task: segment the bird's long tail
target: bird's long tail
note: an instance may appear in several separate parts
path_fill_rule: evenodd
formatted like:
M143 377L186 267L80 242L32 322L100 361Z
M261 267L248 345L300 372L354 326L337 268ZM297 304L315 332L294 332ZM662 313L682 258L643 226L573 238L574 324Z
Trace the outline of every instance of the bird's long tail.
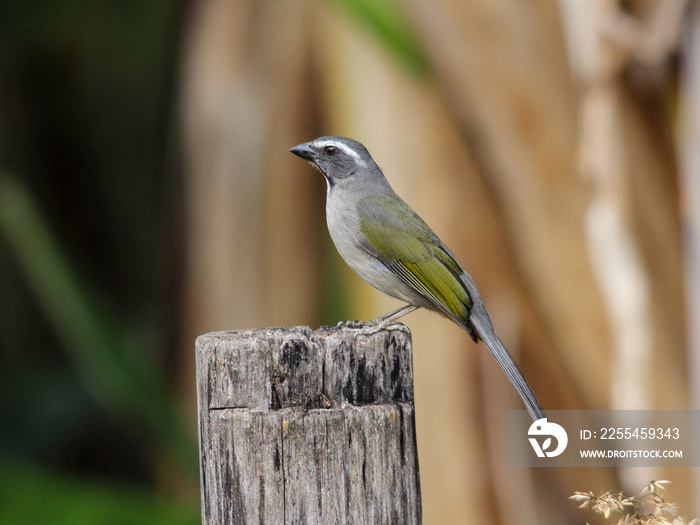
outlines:
M537 398L512 357L496 333L488 313L483 303L479 300L474 305L470 312L469 322L477 333L487 346L509 379L515 387L525 404L529 413L534 421L547 417Z

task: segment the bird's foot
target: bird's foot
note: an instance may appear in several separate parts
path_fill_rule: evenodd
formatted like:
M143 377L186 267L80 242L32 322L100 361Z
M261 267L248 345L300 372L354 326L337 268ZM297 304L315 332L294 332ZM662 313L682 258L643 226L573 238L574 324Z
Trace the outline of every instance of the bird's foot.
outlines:
M383 316L381 316L369 321L342 321L335 325L339 328L345 328L357 330L358 334L365 335L371 335L390 328L398 328L402 329L406 326L392 319L388 319Z
M395 310L369 321L341 321L335 325L339 328L344 328L355 329L365 335L370 335L389 328L401 328L406 326L396 320L419 307L412 305L406 305L396 310Z

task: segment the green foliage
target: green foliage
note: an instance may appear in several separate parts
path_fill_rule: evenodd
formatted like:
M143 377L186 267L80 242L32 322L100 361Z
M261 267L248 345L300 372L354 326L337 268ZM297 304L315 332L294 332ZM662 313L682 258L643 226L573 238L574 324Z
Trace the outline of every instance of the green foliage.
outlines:
M28 284L46 317L61 341L71 362L75 367L87 390L103 409L125 424L135 423L141 426L144 434L153 436L159 449L170 459L183 466L188 465L192 474L196 465L194 454L197 448L192 435L177 418L175 407L167 397L162 379L150 361L142 358L150 352L147 346L134 349L134 341L126 337L115 315L109 313L106 305L99 303L96 296L89 293L64 255L28 192L18 183L8 178L0 178L0 232L4 233Z
M35 466L3 464L0 468L0 523L16 525L73 525L77 524L124 525L194 525L201 522L198 502L177 501L154 495L144 488L109 482L79 479L69 475L52 472Z
M114 1L60 0L8 1L0 18L0 191L0 468L6 467L8 458L53 466L50 473L41 469L5 468L0 471L0 523L194 523L190 507L154 497L155 481L168 471L168 483L197 498L197 449L194 416L184 422L169 378L174 336L171 297L174 176L168 170L172 155L169 140L181 7L177 0ZM118 477L126 480L124 486L90 482L88 476ZM70 471L87 476L83 481L70 477Z
M428 63L419 40L402 8L400 3L393 0L331 0L331 2L345 9L371 30L386 47L408 71L417 74L424 74L428 68Z

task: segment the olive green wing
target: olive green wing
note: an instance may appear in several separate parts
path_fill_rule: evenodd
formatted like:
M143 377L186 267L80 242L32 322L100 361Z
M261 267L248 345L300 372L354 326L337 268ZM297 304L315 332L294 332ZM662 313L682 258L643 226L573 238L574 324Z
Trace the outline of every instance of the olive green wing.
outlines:
M471 277L463 271L449 251L422 220L406 204L393 194L383 194L367 197L360 202L361 231L364 236L362 246L368 253L377 258L404 282L420 293L446 315L460 324L475 342L481 337L522 398L534 421L547 417L535 395L511 356L496 333L485 306Z
M360 226L364 239L361 246L369 253L377 258L406 284L428 299L437 309L459 322L467 321L472 302L461 278L464 272L447 249L422 219L407 205L395 195L387 194L376 194L363 198L358 205L361 218Z

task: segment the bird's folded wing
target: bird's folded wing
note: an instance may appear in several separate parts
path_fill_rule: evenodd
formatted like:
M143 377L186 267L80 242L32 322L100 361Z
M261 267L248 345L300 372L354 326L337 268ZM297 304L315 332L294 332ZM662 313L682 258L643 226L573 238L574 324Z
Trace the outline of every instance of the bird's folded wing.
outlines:
M459 276L464 273L462 269L426 224L401 200L390 195L372 195L362 200L359 204L361 220L361 229L364 239L360 246L371 255L378 259L404 282L424 296L440 310L458 322L464 322L468 317L468 311L472 304L471 299Z

